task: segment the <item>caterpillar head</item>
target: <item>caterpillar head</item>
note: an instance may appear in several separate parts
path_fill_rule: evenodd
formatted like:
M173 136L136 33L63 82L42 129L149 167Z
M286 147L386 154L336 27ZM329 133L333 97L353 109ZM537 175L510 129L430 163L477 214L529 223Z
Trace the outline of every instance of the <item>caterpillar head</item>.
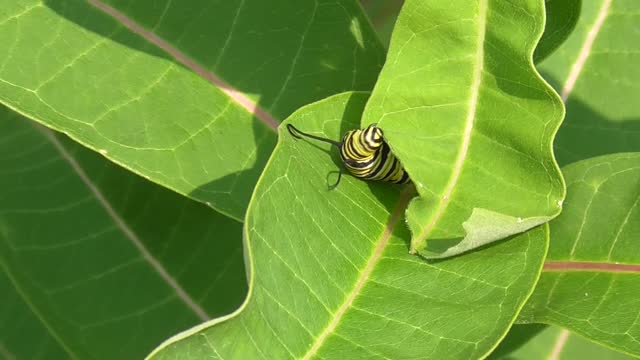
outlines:
M383 138L384 135L382 129L376 126L376 124L370 124L364 131L364 138L368 146L372 148L376 148L381 147L384 141Z

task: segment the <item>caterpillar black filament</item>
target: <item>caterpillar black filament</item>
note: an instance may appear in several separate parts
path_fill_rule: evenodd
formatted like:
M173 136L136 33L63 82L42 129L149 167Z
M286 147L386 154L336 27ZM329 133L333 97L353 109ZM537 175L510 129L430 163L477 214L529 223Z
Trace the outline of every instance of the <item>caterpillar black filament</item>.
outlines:
M340 154L343 164L353 176L366 180L379 180L399 184L405 184L411 181L409 176L400 162L391 151L389 145L385 142L382 130L373 124L364 129L356 129L347 132L340 143L339 142L305 133L299 130L291 124L287 124L287 128L294 138L301 138L301 135L310 138L328 143L335 146L340 150ZM335 186L340 182L340 176Z

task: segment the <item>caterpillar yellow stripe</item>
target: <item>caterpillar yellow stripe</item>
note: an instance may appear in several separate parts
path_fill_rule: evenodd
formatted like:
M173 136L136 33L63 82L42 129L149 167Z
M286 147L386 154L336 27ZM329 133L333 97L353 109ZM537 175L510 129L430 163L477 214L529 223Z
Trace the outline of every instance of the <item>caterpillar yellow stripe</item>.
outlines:
M302 136L329 143L337 147L340 151L340 155L345 168L355 177L366 180L377 180L389 182L397 184L405 184L411 181L409 175L404 169L401 163L392 152L389 146L385 141L382 129L373 124L364 129L357 129L349 131L345 134L341 142L339 142L305 133L299 130L289 123L287 127L292 136L299 138Z

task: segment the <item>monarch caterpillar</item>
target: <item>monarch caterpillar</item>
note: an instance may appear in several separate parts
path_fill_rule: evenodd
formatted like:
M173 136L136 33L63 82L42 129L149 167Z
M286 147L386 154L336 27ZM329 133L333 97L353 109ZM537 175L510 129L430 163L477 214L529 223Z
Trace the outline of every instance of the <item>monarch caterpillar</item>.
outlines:
M366 180L379 180L399 184L405 184L411 181L409 176L400 162L391 151L389 145L385 142L382 130L374 124L371 125L364 129L357 129L349 131L345 134L341 142L331 140L302 132L291 124L287 124L287 128L293 137L299 139L303 136L328 143L337 147L340 151L340 155L343 163L346 168L353 176ZM341 168L336 184L333 187L337 186L340 181L342 170Z

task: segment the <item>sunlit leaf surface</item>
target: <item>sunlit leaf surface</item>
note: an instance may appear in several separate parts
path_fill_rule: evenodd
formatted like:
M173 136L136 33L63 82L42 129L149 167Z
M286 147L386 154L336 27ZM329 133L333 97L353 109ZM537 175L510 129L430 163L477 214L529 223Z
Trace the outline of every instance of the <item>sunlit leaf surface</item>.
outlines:
M342 91L371 89L384 59L384 52L355 0L328 1L262 0L228 1L111 1L106 4L96 0L0 0L0 102L52 128L69 134L72 138L146 178L206 203L233 218L241 221L255 183L276 141L275 126L300 106Z
M177 336L158 348L150 358L155 359L300 359L318 358L329 359L401 359L408 358L461 359L478 358L490 351L506 332L519 308L528 296L537 278L547 246L547 229L542 227L485 249L447 260L428 261L409 253L409 232L402 220L404 207L413 194L411 187L399 188L386 184L368 183L345 175L336 190L327 190L327 177L336 171L336 150L323 143L295 139L285 129L281 129L279 143L259 182L248 212L245 231L252 271L250 297L241 310L229 318L219 319ZM303 108L294 114L289 121L301 129L337 140L346 128L357 126L367 95L355 93L336 96Z
M376 123L383 129L391 147L409 172L420 195L407 209L407 220L412 232L412 251L427 257L448 257L527 230L558 215L564 194L564 185L551 150L553 137L563 117L564 109L558 96L540 77L533 66L532 55L544 28L544 2L540 0L517 1L434 1L406 1L395 28L387 60L364 114L363 124Z
M550 223L551 233L551 246L543 274L532 297L521 314L520 320L526 322L542 322L560 325L598 342L636 356L640 356L640 320L638 316L640 307L640 242L640 153L610 155L578 162L564 168L568 189L568 194L563 213Z

